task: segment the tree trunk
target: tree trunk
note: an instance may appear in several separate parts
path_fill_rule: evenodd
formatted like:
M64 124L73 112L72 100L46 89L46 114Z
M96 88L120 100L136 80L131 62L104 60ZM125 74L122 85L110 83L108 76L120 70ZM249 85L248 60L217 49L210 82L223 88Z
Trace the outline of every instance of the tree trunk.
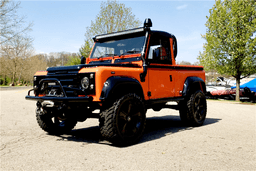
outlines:
M11 84L13 85L11 86L15 85L15 72L13 72Z
M3 85L6 85L6 75L4 75Z
M240 101L240 93L239 95L240 91L240 76L237 76L236 79L236 101Z

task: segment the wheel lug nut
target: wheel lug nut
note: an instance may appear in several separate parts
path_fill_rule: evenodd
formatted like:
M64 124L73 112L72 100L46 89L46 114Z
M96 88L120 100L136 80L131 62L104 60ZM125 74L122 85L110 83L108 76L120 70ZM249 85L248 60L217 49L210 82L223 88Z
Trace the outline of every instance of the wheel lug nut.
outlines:
M128 122L131 121L131 117L128 116L127 119Z

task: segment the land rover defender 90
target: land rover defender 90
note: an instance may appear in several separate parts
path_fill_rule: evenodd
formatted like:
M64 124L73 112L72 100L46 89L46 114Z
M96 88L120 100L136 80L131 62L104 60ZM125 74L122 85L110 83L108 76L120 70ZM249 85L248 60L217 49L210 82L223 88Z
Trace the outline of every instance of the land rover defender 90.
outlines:
M37 101L36 106L36 116L39 126L45 131L51 134L63 134L73 129L77 122L82 122L89 118L99 118L99 123L100 133L103 138L115 144L127 145L138 142L143 134L146 124L146 113L147 109L152 109L159 112L162 108L167 107L166 103L170 101L175 101L178 105L168 105L168 108L179 110L181 120L189 125L196 126L201 126L205 120L207 107L205 95L206 91L205 84L205 74L203 67L197 66L176 65L177 47L177 41L175 36L163 31L155 31L150 29L152 23L150 19L146 19L143 27L108 34L98 35L94 37L94 45L91 51L89 58L81 58L81 64L73 66L50 67L45 71L39 71L34 74L34 87L28 93L25 99ZM95 114L95 110L100 112ZM31 92L35 92L33 96Z

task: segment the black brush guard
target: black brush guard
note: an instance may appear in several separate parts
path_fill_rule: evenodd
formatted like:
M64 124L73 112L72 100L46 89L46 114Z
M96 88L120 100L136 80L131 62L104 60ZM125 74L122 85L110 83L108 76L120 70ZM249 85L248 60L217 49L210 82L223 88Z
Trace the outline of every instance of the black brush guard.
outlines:
M64 88L59 80L55 78L45 78L47 79L42 79L39 84L38 87L32 89L28 91L28 95L24 98L27 100L32 100L41 102L47 100L55 102L92 102L93 98L86 95L85 94L81 89L75 88L71 88L67 87L66 86L64 90ZM38 94L35 95L37 96L32 96L30 95L31 91L35 91L33 92L39 91L44 83L55 83L61 92L61 95L50 95L50 94L43 96L38 96ZM68 97L65 89L69 89L69 90L82 92L85 96L83 97Z

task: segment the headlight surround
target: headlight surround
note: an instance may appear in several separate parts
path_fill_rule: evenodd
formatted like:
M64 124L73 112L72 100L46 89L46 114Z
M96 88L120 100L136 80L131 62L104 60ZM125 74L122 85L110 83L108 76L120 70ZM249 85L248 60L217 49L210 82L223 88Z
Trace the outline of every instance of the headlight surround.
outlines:
M79 86L83 92L87 95L95 95L95 77L96 73L92 72L87 72L89 73L84 73L79 76L80 82L80 86Z
M89 87L90 82L88 77L85 77L81 79L81 85L84 89L88 89Z

